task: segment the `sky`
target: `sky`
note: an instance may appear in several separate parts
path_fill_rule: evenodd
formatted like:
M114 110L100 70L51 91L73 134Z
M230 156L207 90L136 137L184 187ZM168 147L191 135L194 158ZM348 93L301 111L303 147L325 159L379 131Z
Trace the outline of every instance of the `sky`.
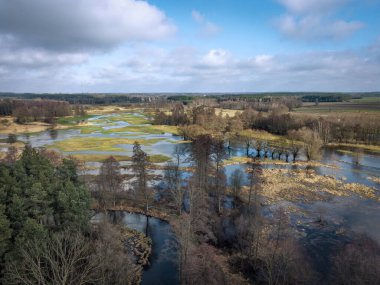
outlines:
M343 92L380 91L380 0L145 0L0 0L0 92L16 92L71 93L86 92L107 93L128 92L250 92L319 91Z

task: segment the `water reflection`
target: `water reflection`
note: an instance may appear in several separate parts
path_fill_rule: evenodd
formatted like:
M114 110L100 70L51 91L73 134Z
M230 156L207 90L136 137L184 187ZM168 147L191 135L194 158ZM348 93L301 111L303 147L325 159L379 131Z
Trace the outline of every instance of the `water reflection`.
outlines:
M175 238L170 226L166 221L151 217L147 218L145 215L120 211L109 212L109 219L113 222L122 223L131 228L147 234L152 240L152 253L149 260L150 261L150 265L144 269L142 280L142 285L161 284L166 284L170 285L179 284L178 269L175 261L176 255L176 251L174 247L170 246L174 238ZM92 219L98 220L105 217L99 213Z

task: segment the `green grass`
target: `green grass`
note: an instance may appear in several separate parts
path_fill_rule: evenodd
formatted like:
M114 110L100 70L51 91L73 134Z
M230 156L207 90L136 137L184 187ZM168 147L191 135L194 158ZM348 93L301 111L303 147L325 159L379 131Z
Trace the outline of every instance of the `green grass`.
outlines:
M142 145L151 145L161 140L162 139L140 139L118 138L109 138L93 137L87 138L79 137L76 137L65 140L56 142L48 147L52 148L56 148L62 151L68 152L77 151L124 151L124 149L116 145L122 144L133 144L136 140Z

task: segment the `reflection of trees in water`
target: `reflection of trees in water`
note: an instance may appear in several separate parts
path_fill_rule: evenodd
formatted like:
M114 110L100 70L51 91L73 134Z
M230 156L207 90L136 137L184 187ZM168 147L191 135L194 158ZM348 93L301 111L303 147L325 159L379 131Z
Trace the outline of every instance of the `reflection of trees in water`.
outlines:
M53 140L57 139L58 135L58 130L53 128L52 128L50 129L49 130L49 135L52 140Z

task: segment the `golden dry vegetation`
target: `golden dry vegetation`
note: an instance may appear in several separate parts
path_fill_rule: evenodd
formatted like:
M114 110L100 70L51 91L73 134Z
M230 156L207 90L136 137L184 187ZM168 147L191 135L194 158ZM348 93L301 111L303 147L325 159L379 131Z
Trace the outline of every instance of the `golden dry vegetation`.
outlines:
M327 201L333 197L347 197L354 194L366 199L372 199L380 201L380 197L376 195L376 189L368 186L356 183L346 183L331 176L317 174L312 170L299 170L277 169L262 169L261 184L260 194L270 203L277 203L283 201L306 203L318 201ZM246 195L248 190L246 187L244 192Z

